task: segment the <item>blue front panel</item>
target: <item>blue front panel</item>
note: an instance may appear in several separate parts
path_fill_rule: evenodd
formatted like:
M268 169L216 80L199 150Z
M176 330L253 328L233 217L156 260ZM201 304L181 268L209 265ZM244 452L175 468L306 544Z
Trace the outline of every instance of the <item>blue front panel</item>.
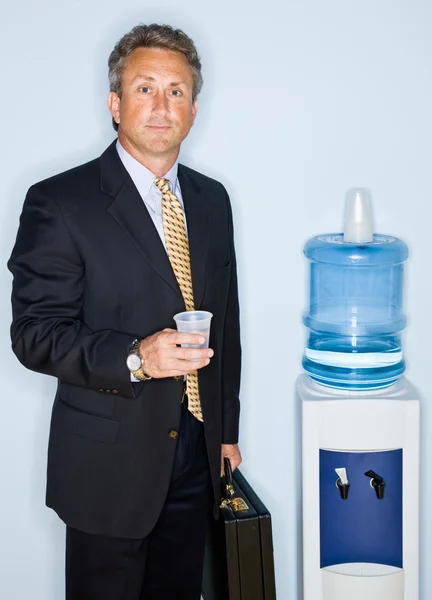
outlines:
M356 562L377 563L402 568L402 449L389 451L360 453L328 451L320 449L320 522L321 568L337 564ZM348 499L343 501L335 484L338 477L334 469L344 467L347 471L347 477L350 484ZM378 500L375 491L370 485L370 478L363 474L371 469L383 478L385 483L384 499Z

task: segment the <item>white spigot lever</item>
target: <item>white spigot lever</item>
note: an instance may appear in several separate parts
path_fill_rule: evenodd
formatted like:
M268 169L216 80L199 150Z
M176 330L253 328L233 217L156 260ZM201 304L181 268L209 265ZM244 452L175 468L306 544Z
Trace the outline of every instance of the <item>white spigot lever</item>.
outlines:
M337 473L339 480L340 478L341 485L348 485L348 481L347 477L346 468L336 468L335 471Z

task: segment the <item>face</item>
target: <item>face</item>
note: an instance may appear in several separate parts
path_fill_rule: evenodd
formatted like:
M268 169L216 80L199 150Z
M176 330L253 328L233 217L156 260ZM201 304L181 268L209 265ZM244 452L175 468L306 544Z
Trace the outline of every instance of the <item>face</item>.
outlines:
M193 82L192 73L186 58L182 53L156 48L138 48L131 53L127 60L122 76L122 95L120 99L113 91L108 96L108 106L114 119L119 126L119 138L123 145L131 147L143 156L157 156L178 154L181 143L188 133L194 122L197 111L197 103L192 101Z

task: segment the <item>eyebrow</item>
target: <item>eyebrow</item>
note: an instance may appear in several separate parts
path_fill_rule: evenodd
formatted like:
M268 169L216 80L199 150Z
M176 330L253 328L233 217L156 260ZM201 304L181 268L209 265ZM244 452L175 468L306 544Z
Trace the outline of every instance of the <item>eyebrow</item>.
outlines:
M151 82L155 82L155 78L154 78L150 76L142 75L138 75L134 78L133 82L139 81L139 80ZM179 81L175 82L171 82L169 85L175 87L180 85L184 85L187 83L184 81Z
M137 75L133 80L134 82L138 80L143 80L151 82L154 82L155 80L153 77L144 75Z

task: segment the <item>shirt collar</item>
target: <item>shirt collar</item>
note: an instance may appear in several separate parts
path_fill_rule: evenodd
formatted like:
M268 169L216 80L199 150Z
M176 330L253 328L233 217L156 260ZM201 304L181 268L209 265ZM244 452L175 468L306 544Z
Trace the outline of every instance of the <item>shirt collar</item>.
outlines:
M133 181L143 199L146 200L152 188L154 181L156 177L149 169L139 162L130 154L124 149L119 140L117 140L116 149L123 164ZM177 160L171 168L163 177L169 180L171 190L175 195L176 191L178 172L178 162ZM154 190L160 191L154 186Z

